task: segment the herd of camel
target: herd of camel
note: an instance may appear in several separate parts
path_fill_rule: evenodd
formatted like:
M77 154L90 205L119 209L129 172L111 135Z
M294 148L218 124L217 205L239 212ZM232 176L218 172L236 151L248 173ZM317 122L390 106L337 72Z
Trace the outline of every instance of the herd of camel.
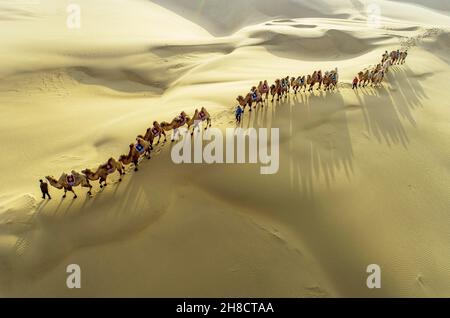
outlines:
M316 84L318 84L319 91L322 87L326 90L333 90L337 87L338 81L338 70L337 68L331 71L327 71L323 75L321 70L315 71L312 75L293 77L288 76L284 78L275 80L275 83L269 86L267 80L260 81L258 87L254 86L245 97L241 95L236 99L241 107L245 108L247 105L252 111L252 105L255 104L254 109L259 105L264 108L264 103L269 100L269 93L272 97L272 103L277 96L277 101L284 97L288 97L292 89L295 95L303 89L303 93L308 89L309 93L313 91Z
M92 195L92 188L91 181L98 181L101 189L107 185L107 178L114 173L120 173L120 182L125 174L125 167L134 164L134 170L138 171L139 160L143 157L150 159L154 143L157 138L156 145L160 143L162 137L167 140L166 132L172 132L172 143L179 133L180 128L187 126L189 132L192 127L191 135L200 127L200 123L206 122L206 129L211 126L211 116L203 106L200 111L196 109L194 115L190 118L184 111L170 122L154 122L152 127L147 129L146 133L137 137L135 142L129 145L128 153L120 156L118 160L111 158L105 163L99 166L96 170L86 169L80 172L74 171L69 174L63 173L58 180L50 175L46 177L51 186L64 191L63 199L68 192L73 192L74 198L78 198L73 188L80 186L89 189L88 194ZM259 103L264 108L264 103L268 101L270 93L273 102L276 96L278 101L283 97L287 98L292 89L295 95L302 90L312 92L317 83L318 89L333 90L337 87L339 74L337 67L333 70L325 72L316 71L311 75L278 79L269 87L267 81L261 81L258 86L254 86L246 96L238 96L237 100L242 108L249 106L251 112L253 103L255 109ZM382 61L374 68L358 73L359 84L364 87L371 82L375 85L380 84L390 66L404 64L408 53L397 50L390 53L386 51L382 57Z
M125 175L125 166L133 164L135 168L134 170L138 172L138 165L141 158L144 157L150 160L154 142L157 139L156 145L160 143L162 137L164 136L164 141L167 141L167 132L173 131L172 137L172 141L174 141L181 127L187 126L189 132L192 126L192 134L194 134L195 129L199 129L200 123L206 122L206 129L212 125L210 114L203 106L200 111L197 109L192 117L188 116L184 111L170 122L153 122L153 127L147 129L146 134L137 136L136 141L129 145L129 149L128 153L120 156L118 160L111 158L105 163L101 165L94 171L90 169L86 169L80 172L74 171L69 174L63 173L58 180L50 175L46 177L51 186L64 191L63 199L66 197L67 192L73 192L74 198L78 198L73 188L80 186L89 189L88 194L92 196L92 186L90 181L99 181L100 188L107 186L107 177L115 173L119 173L120 177L119 181L122 181L122 176Z
M379 86L382 82L389 69L393 65L400 65L404 64L408 55L408 51L403 51L397 50L389 53L387 51L383 54L381 62L371 69L367 69L363 71L359 72L357 78L359 83L359 87L365 87L370 84L373 86Z

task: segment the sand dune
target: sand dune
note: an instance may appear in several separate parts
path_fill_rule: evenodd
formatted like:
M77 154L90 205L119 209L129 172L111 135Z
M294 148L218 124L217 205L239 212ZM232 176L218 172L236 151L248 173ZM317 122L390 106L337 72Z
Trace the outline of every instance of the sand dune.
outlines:
M445 1L428 2L425 8L412 1L377 1L382 11L382 28L368 28L365 1L253 1L211 1L79 0L84 16L81 30L65 29L65 4L49 0L38 6L0 4L1 61L0 80L0 138L3 147L0 192L0 296L163 296L330 297L352 296L371 297L450 296L448 188L450 148L448 142L450 111L446 105L450 93L444 88L450 72L448 43L450 19ZM44 176L94 167L127 151L127 145L155 121L169 120L183 110L190 112L204 105L213 115L213 125L222 129L234 126L233 109L236 97L263 78L271 81L282 76L306 74L339 66L341 85L338 92L317 92L295 96L244 116L243 127L280 127L280 173L264 177L254 165L174 165L170 158L170 144L158 145L151 161L143 162L139 174L129 171L121 184L115 175L106 190L95 187L93 199L79 189L79 200L61 199L62 194L52 189L53 201L41 201L37 181ZM377 62L382 52L403 46L411 49L406 66L394 66L382 88L351 91L349 84L356 72ZM379 263L383 270L383 289L370 291L365 285L367 264ZM83 270L82 290L66 289L66 266L76 262Z

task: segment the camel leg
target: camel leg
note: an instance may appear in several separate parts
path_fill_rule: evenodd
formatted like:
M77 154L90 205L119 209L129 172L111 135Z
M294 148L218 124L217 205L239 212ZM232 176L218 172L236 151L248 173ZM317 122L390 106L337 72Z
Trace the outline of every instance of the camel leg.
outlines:
M77 197L77 196L74 190L72 189L70 190L74 195L73 199L76 199Z
M138 160L133 160L133 165L134 163L135 167L134 171L137 172L139 170L138 165Z
M66 198L67 193L67 189L65 187L64 189L64 193L63 198Z
M172 136L172 142L174 142L178 134L178 128L175 128Z
M87 193L88 195L92 195L92 187L89 183L89 185L84 186L89 188L89 189Z
M150 142L149 140L150 148L152 151L153 149L154 138L151 138Z

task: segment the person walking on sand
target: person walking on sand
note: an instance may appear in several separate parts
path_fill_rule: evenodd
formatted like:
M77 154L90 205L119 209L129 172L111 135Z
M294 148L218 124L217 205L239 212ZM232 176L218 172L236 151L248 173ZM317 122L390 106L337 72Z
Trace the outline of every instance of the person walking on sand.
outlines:
M353 85L352 88L353 90L358 88L358 77L355 77L353 81Z
M235 112L236 117L236 121L239 125L241 122L243 111L242 107L239 105L238 105Z
M44 199L45 199L47 195L49 200L51 199L51 197L49 193L48 184L41 179L40 181L39 179L40 183L40 188L43 196L41 197Z

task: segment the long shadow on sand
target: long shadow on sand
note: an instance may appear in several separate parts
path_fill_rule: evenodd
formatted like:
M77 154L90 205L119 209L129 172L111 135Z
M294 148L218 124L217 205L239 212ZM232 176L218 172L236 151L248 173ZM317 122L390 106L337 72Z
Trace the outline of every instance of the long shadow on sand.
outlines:
M392 68L383 86L379 88L368 87L342 94L348 88L340 88L340 91L330 92L316 91L311 94L300 93L296 96L292 95L278 102L269 103L262 109L258 109L250 114L246 112L242 127L269 127L280 128L280 170L279 177L289 181L291 190L302 194L302 197L313 197L317 184L324 184L330 189L339 174L350 180L354 172L354 156L352 136L364 135L370 143L374 139L379 143L385 143L389 146L401 145L406 149L409 142L405 125L416 125L413 110L423 106L422 101L427 96L418 78L408 66ZM365 129L360 132L350 131L356 128L362 114ZM357 103L355 103L352 94L356 96ZM357 124L350 126L350 122Z

